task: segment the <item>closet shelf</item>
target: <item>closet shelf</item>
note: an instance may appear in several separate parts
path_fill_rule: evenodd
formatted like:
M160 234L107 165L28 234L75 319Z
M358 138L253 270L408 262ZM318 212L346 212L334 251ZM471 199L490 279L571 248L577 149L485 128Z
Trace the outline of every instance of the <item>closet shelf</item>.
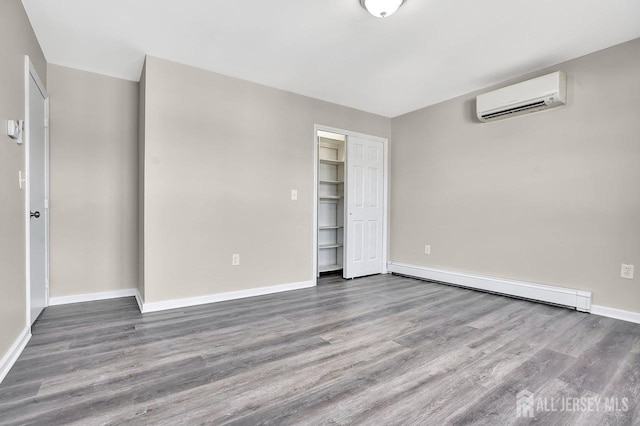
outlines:
M321 164L336 165L343 165L344 163L344 161L339 160L321 159L319 160Z
M324 180L323 180L318 181L322 184L336 184L336 185L340 184L344 184L344 181L325 180Z
M333 264L331 265L323 265L318 267L319 272L327 272L341 270L343 269L343 265Z
M344 198L343 196L335 195L323 195L319 196L319 199L324 200L322 199L331 200L338 200Z
M319 249L332 249L336 248L343 247L343 243L334 243L330 244L323 244L318 246Z
M332 230L345 228L342 226L319 226L319 229L322 230Z

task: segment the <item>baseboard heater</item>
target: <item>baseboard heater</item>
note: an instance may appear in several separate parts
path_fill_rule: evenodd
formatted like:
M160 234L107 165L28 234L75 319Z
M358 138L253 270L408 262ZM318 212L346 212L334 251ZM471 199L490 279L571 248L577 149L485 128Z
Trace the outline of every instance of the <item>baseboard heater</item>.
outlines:
M472 289L556 305L572 308L584 312L590 312L592 293L588 291L546 285L464 273L395 262L388 262L388 271L395 274L418 278L445 284L449 284Z

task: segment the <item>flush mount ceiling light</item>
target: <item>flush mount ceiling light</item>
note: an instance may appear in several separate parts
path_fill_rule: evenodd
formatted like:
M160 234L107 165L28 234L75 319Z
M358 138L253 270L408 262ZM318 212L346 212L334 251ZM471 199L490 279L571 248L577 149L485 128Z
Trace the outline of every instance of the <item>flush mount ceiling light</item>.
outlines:
M361 5L371 14L374 16L382 18L390 16L398 10L402 4L403 4L404 0L360 0Z

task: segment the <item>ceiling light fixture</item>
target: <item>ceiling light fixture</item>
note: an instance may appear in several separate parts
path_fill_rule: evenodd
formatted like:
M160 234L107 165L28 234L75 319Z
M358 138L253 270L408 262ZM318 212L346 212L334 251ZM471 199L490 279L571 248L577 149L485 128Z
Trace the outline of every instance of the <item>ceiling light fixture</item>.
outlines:
M376 17L384 18L390 16L397 11L404 2L404 0L360 0L362 7L366 9L369 13Z

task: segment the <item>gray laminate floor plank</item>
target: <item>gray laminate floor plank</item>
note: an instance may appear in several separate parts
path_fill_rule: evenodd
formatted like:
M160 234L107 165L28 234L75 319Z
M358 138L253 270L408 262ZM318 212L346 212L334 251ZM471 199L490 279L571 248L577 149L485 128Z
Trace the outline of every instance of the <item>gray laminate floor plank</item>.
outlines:
M332 345L320 348L306 355L290 358L283 362L277 362L262 366L258 372L247 372L238 375L229 380L224 380L209 384L205 388L180 395L183 402L179 408L165 409L167 401L154 401L150 407L155 413L149 418L154 422L164 420L170 423L177 418L188 418L193 422L210 421L216 423L224 423L271 407L271 402L275 397L282 403L296 403L300 397L310 391L329 388L340 383L343 379L374 364L408 351L407 349L391 342L386 342L374 348L370 346ZM216 398L203 398L201 392L216 395ZM291 368L295 368L300 373L296 375L290 374Z
M316 288L141 315L133 297L47 308L33 327L33 338L0 387L0 425L27 424L130 425L221 424L435 424L640 424L640 325L585 314L561 308L397 276L381 275L346 281L337 276L323 277ZM600 413L540 412L533 421L515 418L515 395L524 388L546 398L626 397L633 402L625 412Z
M618 321L612 324L607 334L594 345L579 356L576 361L560 378L564 381L598 394L600 394L617 371L627 354L631 352L635 342L640 338L637 324Z
M482 397L475 401L472 406L459 415L453 416L449 419L453 425L465 425L469 424L478 425L506 425L514 422L518 419L514 416L516 396L519 390L529 390L536 393L544 384L554 379L574 361L572 357L545 349L542 349L526 361L515 371L505 377L503 381L494 387Z
M565 332L563 336L549 345L548 349L574 356L581 356L585 351L594 346L608 334L617 321L613 319L595 315L587 315L583 321L581 321Z
M595 412L582 413L580 420L586 423L587 421L603 425L627 425L631 424L636 425L640 424L640 354L635 352L629 352L619 364L616 372L611 376L606 385L599 394L601 405L598 406ZM616 405L621 407L626 406L627 410L609 410L609 408Z
M441 371L426 385L421 385L420 381L411 377L403 383L398 383L397 377L388 383L381 383L371 396L363 396L367 403L355 404L357 411L349 404L344 404L344 409L333 413L331 417L342 423L350 423L411 424L424 424L430 421L434 424L445 424L447 419L454 411L459 411L488 392L482 383L490 388L492 382L499 382L495 376L504 376L531 356L523 342L514 341L507 343L504 347L480 345L471 340L465 345L457 345L457 351L446 351L438 357L428 362L430 367ZM506 332L516 330L519 323L517 316L506 315L511 319L501 318L498 326L486 328L494 332L505 332L505 340L508 340ZM504 361L508 361L513 368L505 368ZM546 318L547 322L557 322L552 318ZM520 347L512 344L518 342ZM492 379L488 384L486 378Z

